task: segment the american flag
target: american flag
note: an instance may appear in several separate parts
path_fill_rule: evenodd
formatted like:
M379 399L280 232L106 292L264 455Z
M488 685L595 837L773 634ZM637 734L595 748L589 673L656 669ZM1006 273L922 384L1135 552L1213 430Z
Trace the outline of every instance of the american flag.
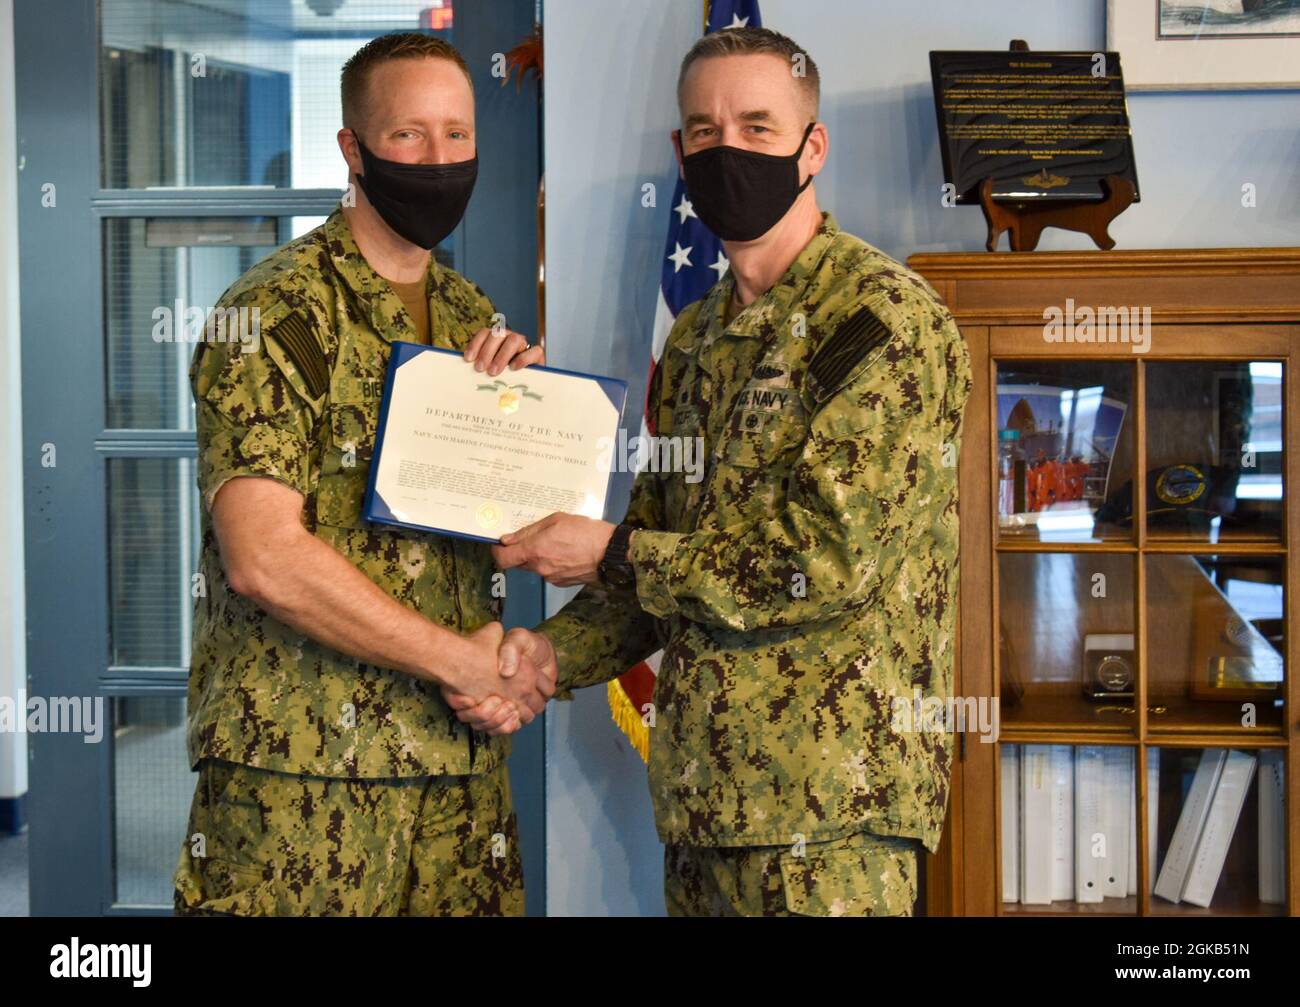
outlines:
M674 187L653 332L650 372L652 378L675 318L682 309L702 297L725 273L729 265L720 240L696 217L683 182L679 176ZM613 717L644 759L648 761L649 733L643 718L652 701L654 684L662 652L658 652L629 670L609 685L609 699ZM706 0L706 33L741 27L760 27L758 0ZM647 398L647 407L642 419L642 434L655 432Z

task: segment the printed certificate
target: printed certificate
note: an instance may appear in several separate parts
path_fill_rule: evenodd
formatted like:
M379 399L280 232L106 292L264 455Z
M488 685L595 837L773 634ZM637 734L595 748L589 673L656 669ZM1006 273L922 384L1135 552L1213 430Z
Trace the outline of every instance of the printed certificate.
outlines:
M365 519L491 542L554 512L566 512L601 519L607 502L615 440L627 392L624 381L539 366L506 371L495 378L474 369L459 352L399 341L393 343L364 509Z

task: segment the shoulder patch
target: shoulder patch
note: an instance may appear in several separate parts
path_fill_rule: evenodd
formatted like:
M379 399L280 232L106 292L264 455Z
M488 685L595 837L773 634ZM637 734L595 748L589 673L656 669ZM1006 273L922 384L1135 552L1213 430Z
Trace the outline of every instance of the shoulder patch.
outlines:
M324 353L318 342L309 330L303 316L296 311L289 314L270 330L268 335L277 342L299 373L313 399L327 392L329 380L328 368Z
M842 323L816 352L809 365L812 393L818 401L825 399L841 385L859 363L891 337L891 331L869 308L863 308Z

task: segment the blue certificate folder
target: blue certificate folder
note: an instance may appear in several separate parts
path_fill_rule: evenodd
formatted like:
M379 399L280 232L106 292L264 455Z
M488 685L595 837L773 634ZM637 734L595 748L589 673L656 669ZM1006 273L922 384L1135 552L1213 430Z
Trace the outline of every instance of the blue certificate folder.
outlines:
M390 506L376 491L376 483L384 448L384 441L395 378L398 370L422 354L435 353L464 358L462 352L402 341L393 341L379 415L379 423L362 512L366 521L421 530L457 538L493 543L500 539L398 520ZM627 395L627 383L622 380L556 368L531 366L517 371L504 370L498 379L515 378L532 373L549 372L587 380L596 384L615 408L616 419L612 429L591 432L616 439ZM471 372L467 380L494 381L485 372ZM429 404L437 404L437 388L429 389ZM607 479L603 506L608 507L609 483ZM615 456L611 447L611 472L616 469Z

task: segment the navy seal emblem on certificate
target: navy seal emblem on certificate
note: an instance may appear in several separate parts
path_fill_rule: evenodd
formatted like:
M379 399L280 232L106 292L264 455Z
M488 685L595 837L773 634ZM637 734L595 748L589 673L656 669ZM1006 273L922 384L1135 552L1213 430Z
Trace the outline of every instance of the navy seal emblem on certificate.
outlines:
M473 369L460 352L397 341L392 346L363 513L366 520L490 542L557 511L602 519L609 491L614 449L628 386L623 381L547 367L530 367L493 377Z

